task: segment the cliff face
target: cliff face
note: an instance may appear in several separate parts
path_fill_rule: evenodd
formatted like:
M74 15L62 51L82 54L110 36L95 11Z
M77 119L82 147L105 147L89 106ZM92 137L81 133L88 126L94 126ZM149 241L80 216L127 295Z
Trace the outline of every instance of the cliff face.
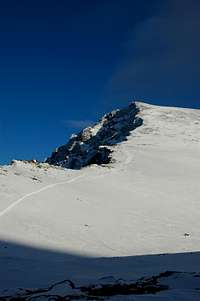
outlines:
M66 168L75 169L79 169L85 166L92 164L108 164L111 160L111 155L112 151L109 147L125 140L130 132L142 124L142 118L138 117L139 109L134 102L127 107L123 109L113 111L103 116L101 120L92 127L88 127L86 128L76 135L72 135L68 143L56 149L52 154L46 161L48 163L54 165L58 165Z

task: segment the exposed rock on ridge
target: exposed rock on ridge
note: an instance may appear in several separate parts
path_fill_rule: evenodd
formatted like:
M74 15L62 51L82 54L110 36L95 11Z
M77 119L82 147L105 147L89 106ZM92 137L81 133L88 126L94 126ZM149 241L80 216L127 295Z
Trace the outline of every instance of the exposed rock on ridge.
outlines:
M111 153L112 151L109 147L125 140L132 130L133 130L142 124L143 120L138 116L139 110L135 102L131 102L129 106L123 109L115 110L103 116L101 120L92 127L88 127L86 128L76 135L72 135L68 143L62 146L57 149L52 154L46 161L48 163L54 165L58 165L66 168L75 169L79 169L85 166L92 164L108 164L111 160Z

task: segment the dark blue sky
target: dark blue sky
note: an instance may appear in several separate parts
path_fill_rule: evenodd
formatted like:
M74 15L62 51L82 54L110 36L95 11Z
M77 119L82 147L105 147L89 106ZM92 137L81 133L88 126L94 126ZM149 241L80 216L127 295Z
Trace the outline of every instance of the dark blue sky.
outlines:
M200 108L200 97L199 82L200 60L199 55L200 49L199 34L200 22L199 13L200 5L198 0L129 0L102 1L76 0L72 1L64 0L44 0L19 0L11 1L7 0L0 3L0 106L1 113L0 126L0 137L1 141L0 162L5 163L14 158L21 159L28 159L33 158L42 159L49 154L58 145L65 143L70 134L91 121L98 119L104 112L127 104L132 97L139 98L152 103Z

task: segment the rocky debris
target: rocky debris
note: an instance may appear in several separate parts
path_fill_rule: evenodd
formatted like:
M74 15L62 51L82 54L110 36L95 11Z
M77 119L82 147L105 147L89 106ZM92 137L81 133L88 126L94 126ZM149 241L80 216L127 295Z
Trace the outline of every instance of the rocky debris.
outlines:
M87 286L76 287L74 283L70 280L66 280L56 283L52 285L47 288L33 289L19 289L11 295L8 295L5 291L5 294L0 296L0 300L5 301L16 301L45 300L67 300L103 300L107 297L115 296L120 295L132 295L155 294L168 289L168 286L159 283L159 280L164 277L168 277L174 274L175 272L169 272L165 275L164 273L157 276L153 276L149 278L142 278L135 282L128 282L122 279L116 279L112 276L111 279L100 279L99 283Z
M161 291L169 289L168 288L168 286L164 285L158 283L158 281L157 277L153 277L149 279L145 279L134 283L126 283L125 281L121 280L116 281L114 284L94 285L92 285L88 287L82 287L81 290L82 292L87 293L87 296L94 297L109 297L119 295L136 295L151 294L155 294Z
M72 135L68 143L56 149L52 154L46 161L46 163L72 169L79 169L85 166L92 164L98 164L98 165L111 163L112 154L111 146L123 141L126 140L131 131L138 127L142 125L143 121L138 115L139 109L134 101L129 106L123 109L119 110L115 110L103 116L101 120L92 127L88 127L86 128L76 135Z
M187 238L185 237L190 237L190 233L184 233L184 237Z
M6 176L8 173L9 172L5 169L0 167L0 175Z
M142 277L134 281L122 279L117 279L113 276L109 276L98 279L92 284L88 285L76 286L75 283L70 280L65 280L53 284L46 288L30 289L24 289L20 288L12 291L5 291L0 294L0 301L31 301L54 300L58 301L81 300L107 300L112 297L117 296L121 296L120 300L125 300L122 296L149 295L158 294L158 300L160 296L162 298L158 293L166 291L171 292L173 299L173 292L180 290L180 292L185 291L189 292L192 296L195 293L199 294L200 284L200 273L197 272L164 271L159 274L146 277Z
M32 178L31 176L31 180L35 182L42 182L37 176L33 176Z
M40 162L39 161L35 159L30 159L32 160L13 160L11 161L11 165L17 165L19 161L20 162L21 162L25 164L31 164L36 166L40 164Z

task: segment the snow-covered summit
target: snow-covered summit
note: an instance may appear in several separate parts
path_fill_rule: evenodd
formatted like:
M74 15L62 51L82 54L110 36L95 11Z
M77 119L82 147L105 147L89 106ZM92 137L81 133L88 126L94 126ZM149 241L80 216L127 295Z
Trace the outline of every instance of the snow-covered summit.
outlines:
M110 162L111 158L111 150L108 146L114 145L125 140L129 133L136 128L142 124L142 119L138 115L139 111L139 107L133 101L129 106L120 110L115 110L103 116L101 120L92 127L88 127L84 129L78 134L71 137L68 143L60 147L55 151L52 154L47 160L47 163L55 165L59 165L68 168L75 169L79 169L84 166L94 163L99 164L105 164Z

